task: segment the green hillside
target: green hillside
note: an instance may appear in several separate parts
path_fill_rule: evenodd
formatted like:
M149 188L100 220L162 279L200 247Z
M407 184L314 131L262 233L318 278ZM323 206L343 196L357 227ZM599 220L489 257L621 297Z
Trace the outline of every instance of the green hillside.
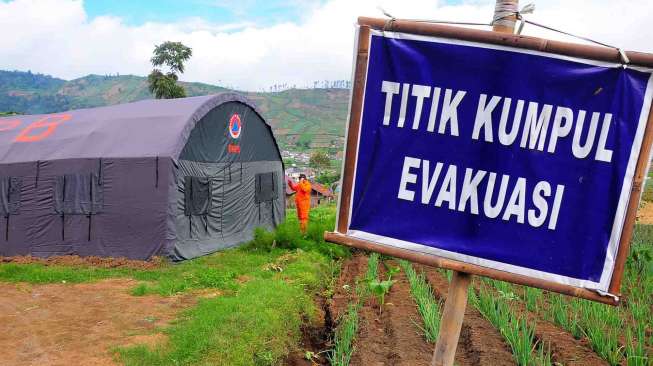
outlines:
M26 72L0 70L0 112L13 112L24 114L52 113L73 109L102 106L153 98L147 87L147 78L130 75L112 76L90 75L77 79L68 81L45 75ZM315 147L341 146L347 110L349 91L345 89L293 89L272 93L244 93L255 102L274 129L280 144L284 147L299 150ZM189 96L213 94L229 90L221 87L202 83L182 83Z

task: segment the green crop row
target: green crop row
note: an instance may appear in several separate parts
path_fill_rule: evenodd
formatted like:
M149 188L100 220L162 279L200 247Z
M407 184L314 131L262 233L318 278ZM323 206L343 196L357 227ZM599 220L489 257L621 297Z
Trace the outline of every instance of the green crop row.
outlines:
M401 259L400 264L407 276L410 286L411 293L417 305L422 321L422 326L418 325L428 342L435 343L437 339L440 327L442 308L441 303L435 299L432 288L427 282L423 273L418 275L410 263Z
M601 357L612 365L622 364L625 358L627 366L640 366L651 365L653 359L646 349L653 347L653 335L647 335L647 329L653 329L653 299L651 295L653 291L653 225L637 225L631 246L631 252L627 263L622 286L624 294L623 304L618 307L614 307L579 299L570 299L558 294L549 294L542 299L542 304L547 303L546 310L542 311L544 317L568 331L577 339L587 338L593 350Z
M547 366L552 365L550 348L535 339L535 327L524 318L517 315L510 306L510 301L515 301L515 296L512 291L508 291L510 287L503 287L503 282L493 281L499 287L498 289L500 296L496 296L493 290L490 289L488 283L491 281L486 281L480 284L478 294L474 291L470 291L470 301L479 311L486 318L496 327L509 345L512 351L515 361L520 365L538 365Z
M353 343L358 330L358 319L359 303L352 303L349 304L346 312L342 318L334 336L334 347L329 357L331 365L336 366L348 366L350 362L354 349Z
M378 278L379 253L372 253L368 258L367 269L365 277L361 282L358 278L355 288L356 295L355 300L348 304L347 310L344 315L340 318L339 324L334 334L333 342L334 346L329 356L330 363L334 366L348 366L351 360L351 357L355 349L354 342L358 329L359 318L358 313L365 301L369 293L367 284Z

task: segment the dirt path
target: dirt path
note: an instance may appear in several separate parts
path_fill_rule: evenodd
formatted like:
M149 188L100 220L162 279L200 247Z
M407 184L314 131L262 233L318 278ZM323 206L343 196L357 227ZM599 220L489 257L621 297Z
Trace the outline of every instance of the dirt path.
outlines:
M467 305L456 355L455 363L458 365L516 365L510 349L497 329L478 312L471 303ZM416 270L423 270L436 296L444 302L446 298L449 284L447 279L439 272L432 268L415 265Z
M190 297L131 296L128 291L137 282L125 279L114 279L88 284L62 284L36 285L0 283L0 343L2 347L1 364L17 366L28 365L115 365L111 351L113 347L134 344L153 344L165 337L156 330L174 319L180 310L193 304Z
M653 202L643 202L643 206L638 210L637 215L637 222L643 224L653 224Z

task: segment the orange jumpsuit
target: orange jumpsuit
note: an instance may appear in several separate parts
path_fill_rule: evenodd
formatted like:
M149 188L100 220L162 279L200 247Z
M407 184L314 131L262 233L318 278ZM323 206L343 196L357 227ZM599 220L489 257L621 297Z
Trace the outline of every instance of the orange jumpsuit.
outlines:
M309 217L310 203L311 184L308 180L304 180L297 183L290 181L288 182L291 189L296 192L295 200L297 211L298 218L300 223L300 228L302 232L306 232Z

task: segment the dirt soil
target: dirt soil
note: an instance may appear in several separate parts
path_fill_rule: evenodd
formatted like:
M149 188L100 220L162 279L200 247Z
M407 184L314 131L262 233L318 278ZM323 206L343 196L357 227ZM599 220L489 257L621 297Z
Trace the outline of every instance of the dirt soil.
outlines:
M643 206L640 207L637 213L637 222L643 224L653 224L653 202L643 202Z
M351 366L374 365L399 365L410 366L430 365L434 344L426 342L417 324L421 324L421 319L410 292L410 287L403 271L393 278L397 281L386 297L386 305L380 315L377 300L373 298L368 299L359 313L360 320L354 355L351 361ZM476 312L468 309L456 357L455 364L460 366L473 365L514 365L511 354L501 337L491 325ZM337 285L331 308L335 317L340 316L354 296L355 278L364 276L367 268L367 257L359 255L344 264L340 280ZM385 277L385 266L379 264L379 277ZM436 270L428 268L427 271L431 276L438 275ZM397 262L389 261L388 265L397 266ZM442 290L446 295L446 278ZM349 290L344 290L343 285L349 285Z
M415 324L419 324L420 319L416 306L411 297L409 284L403 272L392 278L397 281L386 296L383 312L379 315L379 304L376 298L369 297L365 305L361 310L358 339L351 363L352 366L375 365L401 365L408 366L429 365L434 346L426 342ZM379 269L379 278L386 279L385 268L380 262ZM398 263L388 262L394 266Z
M46 265L85 266L91 266L99 268L119 268L142 269L152 269L160 266L164 263L164 259L160 257L153 257L150 261L145 261L122 258L109 258L93 256L85 257L72 255L68 256L54 256L47 258L41 258L29 256L22 256L4 257L0 256L0 263L8 263L25 264L36 263Z
M0 283L0 343L3 349L0 364L16 366L31 365L115 365L114 356L111 350L115 347L136 344L154 344L166 338L159 330L176 317L181 310L192 305L194 301L191 296L162 297L154 295L136 297L129 294L129 290L138 282L125 279L112 279L90 284L60 284L38 285Z
M499 332L472 304L468 304L466 309L455 359L455 364L460 365L515 365L511 350ZM424 271L427 279L434 291L434 295L444 303L446 299L449 285L448 280L437 270L425 266L413 265L417 271Z
M328 358L328 351L333 347L332 338L336 325L337 317L343 314L346 309L348 303L354 299L354 293L356 278L364 275L367 267L367 257L359 252L343 263L339 277L334 286L334 295L330 298L318 297L315 301L318 306L317 320L311 324L305 322L302 331L302 337L299 350L292 351L282 364L289 366L301 366L330 365ZM315 357L311 360L307 360L306 351L312 352Z

